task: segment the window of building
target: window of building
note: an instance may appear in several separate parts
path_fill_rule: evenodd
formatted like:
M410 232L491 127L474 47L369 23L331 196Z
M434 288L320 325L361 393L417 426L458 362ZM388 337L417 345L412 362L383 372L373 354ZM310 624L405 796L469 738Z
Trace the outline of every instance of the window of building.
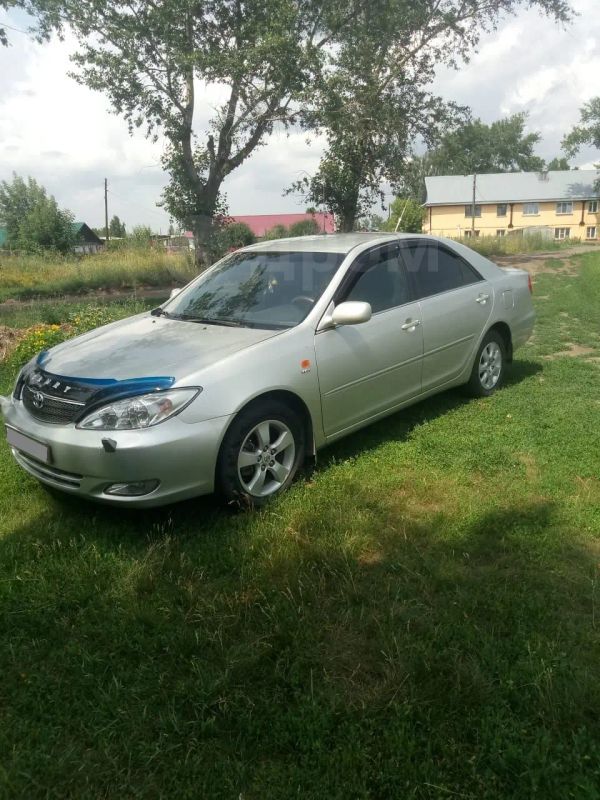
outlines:
M473 216L472 211L473 207L472 204L466 204L465 207L465 216L470 218ZM475 212L474 217L481 217L482 209L481 205L475 205Z
M472 231L471 229L467 229L464 231L464 235L466 238L470 238L474 235L475 239L476 238L480 236L480 231L478 230Z
M556 203L556 215L573 214L573 205L572 201L561 201Z
M566 227L555 227L555 232L554 239L559 240L570 238L570 228Z
M535 202L523 203L523 215L528 216L532 216L539 215L539 203Z
M497 237L501 237L505 236L506 232L506 230L504 229L497 229L496 231L496 235Z
M596 239L597 237L597 227L595 226L588 226L586 232L586 238L589 239Z
M399 259L397 247L383 247L366 253L361 257L355 279L344 299L370 303L373 314L382 311L410 302L410 295L408 277Z
M497 216L500 217L504 217L507 215L507 211L508 207L507 204L497 204Z
M413 278L417 299L428 297L475 283L483 279L466 261L448 249L429 244L417 244L401 249L401 259L405 262L406 270Z
M598 213L598 200L590 200L587 205L587 209L589 213Z

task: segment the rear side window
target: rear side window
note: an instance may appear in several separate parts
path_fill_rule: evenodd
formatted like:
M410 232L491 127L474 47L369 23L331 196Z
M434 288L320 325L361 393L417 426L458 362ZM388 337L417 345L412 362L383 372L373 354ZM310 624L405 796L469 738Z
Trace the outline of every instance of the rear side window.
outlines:
M347 300L367 302L371 305L373 314L382 311L410 302L411 297L408 277L399 259L398 246L375 249L364 254L359 259L353 280L343 299Z
M481 276L459 256L444 248L429 244L416 243L401 249L401 256L404 261L407 271L412 278L417 299L424 298L462 287L482 280Z

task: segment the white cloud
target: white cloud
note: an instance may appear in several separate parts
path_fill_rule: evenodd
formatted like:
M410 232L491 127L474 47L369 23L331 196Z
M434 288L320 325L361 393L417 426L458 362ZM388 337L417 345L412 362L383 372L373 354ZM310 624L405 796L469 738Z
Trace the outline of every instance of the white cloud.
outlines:
M35 177L80 218L98 226L103 218L103 178L109 178L110 210L131 225L145 222L163 230L168 224L167 215L156 206L166 179L160 167L161 145L149 142L140 131L131 137L123 120L111 114L106 98L79 85L66 75L70 67L69 54L77 44L71 39L46 45L35 44L25 36L14 31L9 48L0 48L0 179L9 177L12 171ZM559 154L562 135L577 121L580 105L599 92L597 77L600 73L600 18L597 13L598 0L574 0L580 15L566 30L532 9L504 23L496 32L485 35L478 51L460 71L440 70L434 89L447 98L472 107L474 113L488 122L507 114L528 111L530 128L543 132L539 153L547 158ZM298 210L304 205L300 197L282 197L282 191L305 172L315 172L324 143L318 139L308 146L304 132L277 130L256 153L229 177L224 187L231 213L261 213ZM221 87L198 85L195 125L199 132L204 129L215 108L224 100ZM581 165L600 160L600 154L585 149L578 160ZM11 14L7 20L16 27L24 27L23 18Z

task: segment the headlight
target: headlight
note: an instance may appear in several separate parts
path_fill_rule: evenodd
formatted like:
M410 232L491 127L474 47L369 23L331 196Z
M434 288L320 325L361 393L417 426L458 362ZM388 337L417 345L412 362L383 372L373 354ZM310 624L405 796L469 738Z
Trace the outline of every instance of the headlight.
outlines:
M97 430L135 430L154 426L168 419L183 410L202 390L197 388L190 389L176 389L151 393L132 397L107 404L93 411L77 424L77 428Z

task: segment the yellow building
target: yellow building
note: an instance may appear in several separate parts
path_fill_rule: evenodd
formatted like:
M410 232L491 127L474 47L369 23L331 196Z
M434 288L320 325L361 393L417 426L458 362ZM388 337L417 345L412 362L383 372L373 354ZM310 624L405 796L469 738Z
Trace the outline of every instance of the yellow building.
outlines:
M510 234L538 232L549 238L562 239L600 240L600 193L598 186L600 170L575 170L538 173L504 173L463 176L438 176L426 178L427 197L423 232L456 238L475 236L502 236ZM473 220L473 187L475 187L475 212Z

